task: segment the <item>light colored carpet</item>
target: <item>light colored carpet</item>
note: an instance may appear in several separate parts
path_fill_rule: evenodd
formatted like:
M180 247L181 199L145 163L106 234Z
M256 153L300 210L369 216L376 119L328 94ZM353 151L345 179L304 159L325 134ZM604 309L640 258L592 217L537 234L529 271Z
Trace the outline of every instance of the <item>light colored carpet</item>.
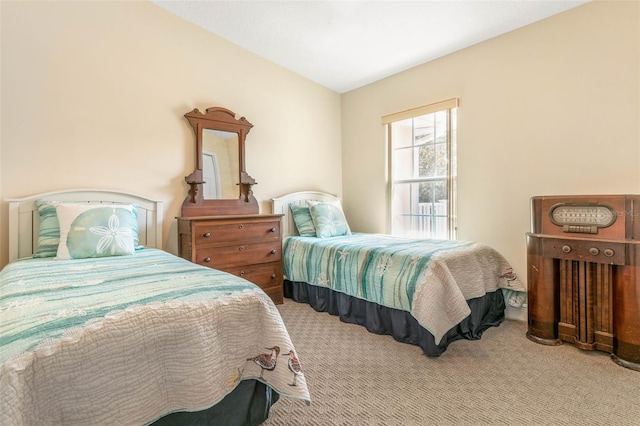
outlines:
M419 347L397 342L390 337L368 333L364 327L340 322L337 317L315 311L309 306L286 299L279 308L298 353L312 398L310 407L301 401L282 398L273 407L266 425L512 425L589 425L640 426L640 373L622 367L611 361L608 354L580 350L569 344L553 347L536 344L525 338L526 323L507 319L499 326L486 331L480 341L462 340L452 343L444 354L437 358L426 358Z

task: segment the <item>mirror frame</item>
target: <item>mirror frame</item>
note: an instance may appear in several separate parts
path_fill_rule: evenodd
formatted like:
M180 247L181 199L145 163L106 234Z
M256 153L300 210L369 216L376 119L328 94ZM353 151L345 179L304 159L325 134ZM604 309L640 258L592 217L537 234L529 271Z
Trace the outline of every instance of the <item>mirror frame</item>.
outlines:
M245 161L245 144L246 136L253 126L244 116L237 120L234 112L221 107L209 107L204 114L196 108L184 115L194 130L196 141L196 166L194 172L184 178L190 188L187 196L183 202L181 213L182 217L210 216L236 214L259 214L259 207L251 188L257 182L246 172ZM204 199L203 194L203 129L219 130L238 134L239 164L239 199Z

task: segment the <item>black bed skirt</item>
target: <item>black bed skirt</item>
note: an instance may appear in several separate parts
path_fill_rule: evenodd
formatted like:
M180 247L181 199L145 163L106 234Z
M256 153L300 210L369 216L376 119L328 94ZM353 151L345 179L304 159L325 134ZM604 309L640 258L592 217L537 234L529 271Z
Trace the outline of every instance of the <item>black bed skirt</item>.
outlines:
M413 316L407 312L386 307L341 293L337 292L325 287L320 287L301 282L293 282L284 280L284 296L300 303L307 303L317 311L339 316L340 321L361 325L367 328L372 333L392 336L397 341L420 346L427 356L436 357L443 353L450 343L460 339L475 340L479 339L484 331L490 327L497 326L504 320L505 305L504 298L500 290L467 301L471 310L470 315L444 335L440 343L436 345L433 335L419 324Z
M169 414L152 423L153 426L195 426L214 425L237 426L252 426L261 424L268 418L270 407L278 400L280 395L270 387L257 380L242 380L232 392L227 395L217 404L205 410L194 412L177 412Z

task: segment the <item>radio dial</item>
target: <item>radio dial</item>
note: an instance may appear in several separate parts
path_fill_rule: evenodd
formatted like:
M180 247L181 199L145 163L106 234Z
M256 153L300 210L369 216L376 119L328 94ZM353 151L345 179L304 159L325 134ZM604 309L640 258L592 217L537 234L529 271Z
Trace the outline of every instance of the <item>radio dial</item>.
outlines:
M572 248L568 245L563 245L561 249L564 253L568 253L572 251Z
M600 250L599 249L595 247L591 247L589 250L589 253L594 256L597 256L600 252Z
M613 249L607 248L609 249L605 249L603 253L604 253L605 256L610 257L614 256L615 253Z

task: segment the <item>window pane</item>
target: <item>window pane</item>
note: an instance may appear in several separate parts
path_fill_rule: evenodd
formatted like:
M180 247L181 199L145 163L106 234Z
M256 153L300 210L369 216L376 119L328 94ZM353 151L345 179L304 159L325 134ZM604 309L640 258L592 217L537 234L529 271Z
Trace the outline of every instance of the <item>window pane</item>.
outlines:
M400 121L398 122L394 122L392 126L392 137L393 149L398 148L409 147L413 145L413 122L412 118L407 120Z
M394 151L394 180L403 180L410 179L417 177L414 172L415 169L414 164L415 153L417 148L410 147L399 149Z
M435 176L436 166L436 153L434 145L429 145L420 147L420 177L430 177Z
M438 143L434 148L436 153L434 162L435 174L437 176L446 176L448 163L447 145L443 143Z
M393 221L394 234L420 238L447 239L449 234L447 214L448 213L446 181L395 184L394 189L393 210L394 214Z
M440 111L435 113L434 112L435 118L435 123L436 129L435 133L437 142L446 142L448 128L447 124L447 120L448 112L446 111Z
M433 143L434 139L434 122L435 114L430 114L423 116L414 118L413 125L414 126L415 142L416 144Z

